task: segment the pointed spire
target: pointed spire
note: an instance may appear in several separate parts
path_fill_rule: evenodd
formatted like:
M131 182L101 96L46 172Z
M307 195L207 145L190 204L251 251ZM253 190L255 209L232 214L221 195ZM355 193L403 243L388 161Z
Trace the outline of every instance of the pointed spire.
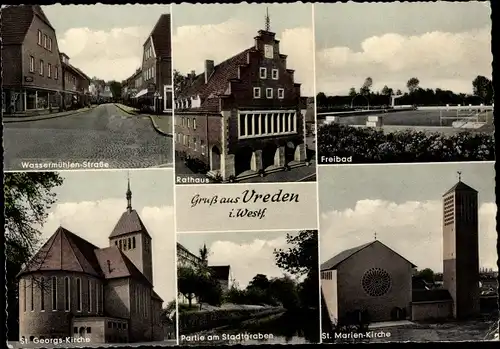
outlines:
M266 7L265 25L265 31L268 31L269 32L271 28L270 25L270 18L269 14L268 7Z
M127 201L127 209L129 212L132 211L132 203L131 205L132 193L130 187L130 177L128 172L127 177L127 182L128 180L127 187L126 197Z
M458 181L461 182L461 176L462 172L461 171L457 171L458 177Z

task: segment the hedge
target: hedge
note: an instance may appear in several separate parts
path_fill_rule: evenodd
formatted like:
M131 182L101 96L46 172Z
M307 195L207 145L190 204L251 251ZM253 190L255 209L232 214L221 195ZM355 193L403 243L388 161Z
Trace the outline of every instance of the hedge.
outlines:
M493 134L473 132L463 132L451 135L436 133L429 134L422 131L406 130L387 133L380 129L348 126L336 124L321 125L318 131L318 159L320 164L322 156L328 157L337 156L341 157L352 156L352 163L375 163L428 162L467 161L493 161L495 157L495 143Z

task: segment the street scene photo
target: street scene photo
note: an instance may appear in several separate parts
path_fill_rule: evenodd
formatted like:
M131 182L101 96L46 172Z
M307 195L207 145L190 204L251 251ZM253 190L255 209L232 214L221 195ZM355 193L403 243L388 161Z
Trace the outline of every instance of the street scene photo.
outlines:
M17 5L1 6L2 26L2 110L4 126L4 166L9 171L60 170L168 167L173 167L172 110L172 68L171 64L170 5L46 5Z
M171 169L154 169L150 170L80 171L6 173L4 186L6 207L5 215L6 269L8 343L11 348L99 347L122 343L134 345L176 345L176 332L175 243L172 182L173 174Z
M316 105L318 129L318 164L484 161L494 161L494 132L491 37L491 11L489 2L446 2L340 3L315 5L316 79Z
M318 235L316 230L291 231L282 231L196 233L177 234L177 272L179 324L179 345L209 345L303 344L319 342L320 337L319 314Z
M316 180L314 82L314 62L312 12L312 4L292 4L174 5L173 30L174 131L176 184L195 184L249 182L310 182Z
M322 317L322 337L324 342L348 343L403 342L445 342L498 340L498 284L496 216L494 162L457 162L428 164L337 166L320 166L319 171L321 220L320 225Z

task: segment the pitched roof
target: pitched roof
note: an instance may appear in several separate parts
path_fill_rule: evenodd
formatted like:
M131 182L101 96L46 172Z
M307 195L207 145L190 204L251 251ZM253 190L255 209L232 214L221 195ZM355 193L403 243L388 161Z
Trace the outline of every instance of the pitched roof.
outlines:
M412 290L412 303L425 302L448 301L450 301L453 299L447 289L433 289L429 290Z
M85 240L60 226L56 231L39 250L26 266L18 275L19 277L23 274L40 271L60 271L81 272L96 276L102 276L99 263L95 254L98 247Z
M477 190L474 189L463 182L461 181L459 181L442 196L445 196L453 192L458 192L456 191L465 192L473 192L477 193Z
M130 277L141 281L151 285L151 284L144 275L124 253L115 246L105 248L96 250L95 253L104 277L107 279Z
M155 51L155 55L158 57L171 57L171 18L170 14L162 14L153 29L150 36L152 38Z
M27 32L31 25L34 15L33 6L29 5L22 5L18 6L11 5L0 10L1 22L2 45L22 44Z
M211 271L214 278L218 280L228 280L229 278L230 270L230 266L228 265L226 266L209 266L209 268Z
M179 97L189 97L199 95L201 98L201 109L213 110L217 110L218 106L218 97L222 95L226 95L228 86L229 80L238 78L238 69L239 67L247 64L247 56L251 51L255 51L255 47L251 47L214 66L214 70L205 85L205 72L202 73L193 78L187 77L186 79L187 83L178 94Z
M124 212L115 226L112 232L109 236L109 238L112 238L132 233L141 232L145 233L149 237L151 238L145 226L139 216L136 210L128 210Z
M355 254L361 251L367 247L372 245L376 243L380 244L408 262L414 267L415 265L378 240L375 240L368 243L349 249L343 251L333 257L327 261L321 264L321 271L337 269L338 266L346 260L353 256Z
M163 300L153 289L152 292L152 298L163 302Z

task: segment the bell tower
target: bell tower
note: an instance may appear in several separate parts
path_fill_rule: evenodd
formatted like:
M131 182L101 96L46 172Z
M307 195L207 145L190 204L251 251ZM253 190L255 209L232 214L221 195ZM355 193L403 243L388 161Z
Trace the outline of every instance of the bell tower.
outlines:
M109 237L110 246L115 246L121 250L130 260L135 265L137 269L143 273L150 283L153 283L152 239L137 212L132 206L132 192L130 186L130 178L128 178L126 195L127 205L126 210L122 215L116 225Z
M458 182L443 195L443 276L444 288L448 290L453 300L453 314L456 319L463 319L479 315L479 253L478 230L478 192L461 181L461 172L458 172Z

